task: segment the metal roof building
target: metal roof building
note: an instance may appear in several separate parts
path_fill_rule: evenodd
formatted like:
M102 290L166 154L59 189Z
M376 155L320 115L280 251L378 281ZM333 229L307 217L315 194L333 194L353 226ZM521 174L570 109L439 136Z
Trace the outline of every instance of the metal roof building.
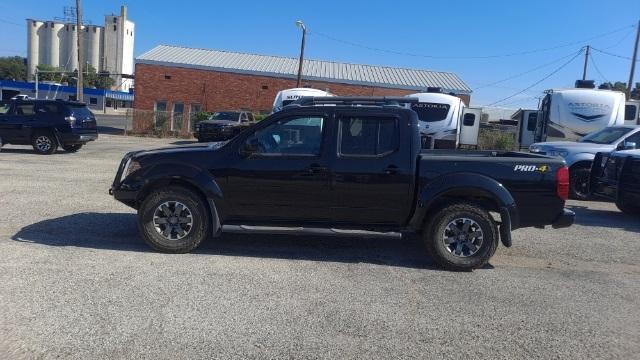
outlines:
M345 63L317 60L303 60L303 80L317 81L419 91L425 90L429 87L438 87L447 92L453 92L457 94L471 94L471 89L456 74L445 72L403 68ZM156 65L243 74L295 79L297 75L298 63L298 58L261 55L215 50L189 48L177 46L159 45L138 57L135 63L140 64Z

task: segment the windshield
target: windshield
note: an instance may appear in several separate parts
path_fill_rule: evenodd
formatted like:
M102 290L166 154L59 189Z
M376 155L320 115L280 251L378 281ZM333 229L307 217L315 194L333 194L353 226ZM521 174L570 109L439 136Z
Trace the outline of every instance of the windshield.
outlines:
M239 118L239 114L241 113L235 112L216 112L208 119L211 120L226 120L237 121Z
M596 132L590 134L582 138L579 142L601 144L611 144L632 130L631 128L615 127L608 127Z
M415 103L411 105L411 109L415 111L418 115L418 118L422 121L430 122L441 121L446 119L450 109L450 105L446 104L436 103Z

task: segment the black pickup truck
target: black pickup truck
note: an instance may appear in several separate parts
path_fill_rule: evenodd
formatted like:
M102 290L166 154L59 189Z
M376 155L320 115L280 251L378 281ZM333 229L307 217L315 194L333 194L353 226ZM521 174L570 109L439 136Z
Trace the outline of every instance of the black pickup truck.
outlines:
M126 153L109 192L118 200L138 210L140 232L150 246L163 252L182 253L195 249L207 236L220 234L223 225L281 226L328 229L410 232L419 234L435 262L448 269L466 270L484 266L495 252L500 240L507 246L511 246L511 230L521 227L544 226L565 227L573 224L574 214L563 207L568 196L569 175L563 160L539 155L511 152L436 150L422 151L416 112L399 105L416 100L405 98L303 98L246 130L228 142Z
M626 150L609 153L597 153L593 163L590 175L590 191L592 195L614 201L616 205L622 212L635 215L640 214L640 150Z

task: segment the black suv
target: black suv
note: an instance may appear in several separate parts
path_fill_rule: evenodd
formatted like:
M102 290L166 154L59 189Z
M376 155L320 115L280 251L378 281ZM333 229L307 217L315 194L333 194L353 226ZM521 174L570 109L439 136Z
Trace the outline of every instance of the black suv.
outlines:
M596 156L592 166L590 182L590 190L593 195L615 201L616 206L624 213L633 214L640 214L640 150L626 150L613 152L609 154L605 153L598 153Z
M53 154L60 145L66 152L76 152L86 143L97 139L98 135L95 117L84 103L59 100L19 100L10 102L8 109L5 113L0 113L0 144L32 145L35 151L41 154Z
M206 120L200 122L195 125L194 137L196 137L199 142L216 141L221 141L230 139L234 137L249 126L254 124L255 120L253 114L247 111L225 111L221 112L217 112L212 115Z

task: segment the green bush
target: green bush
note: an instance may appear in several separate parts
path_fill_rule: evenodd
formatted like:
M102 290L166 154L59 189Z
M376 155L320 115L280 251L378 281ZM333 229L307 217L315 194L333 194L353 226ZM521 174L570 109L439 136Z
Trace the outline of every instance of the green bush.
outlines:
M515 149L515 142L514 133L508 132L504 132L497 130L481 130L479 134L478 141L479 148L483 150L502 150L511 151Z
M268 115L269 114L254 114L254 117L255 121L260 121L265 119Z

